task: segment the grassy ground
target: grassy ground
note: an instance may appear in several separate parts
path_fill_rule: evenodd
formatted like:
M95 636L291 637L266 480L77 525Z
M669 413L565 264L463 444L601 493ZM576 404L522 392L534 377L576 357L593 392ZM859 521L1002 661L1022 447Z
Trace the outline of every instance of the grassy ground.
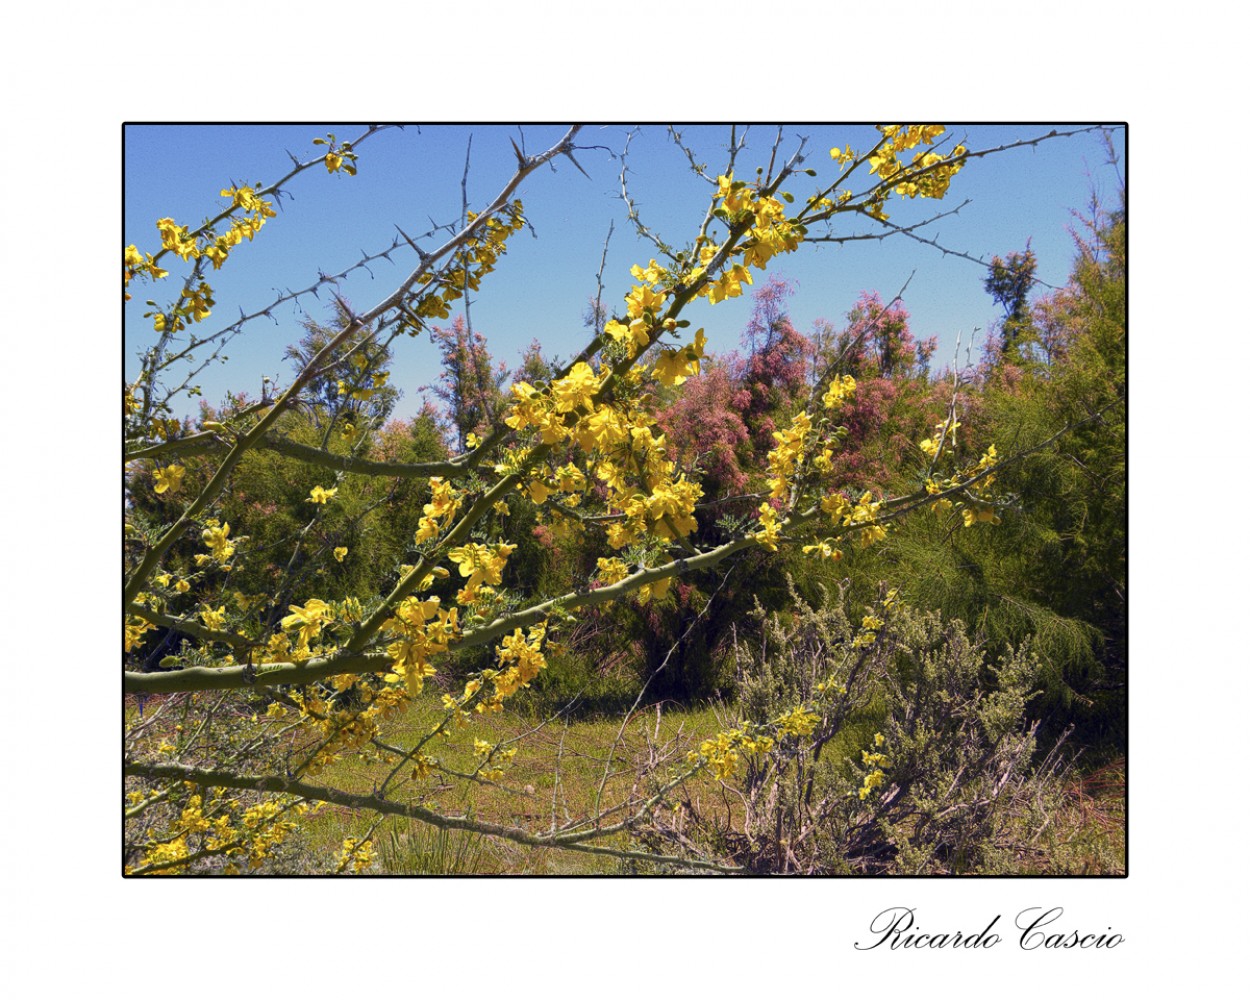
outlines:
M713 709L667 710L652 707L632 714L623 726L621 719L546 720L508 713L474 718L472 725L448 740L437 738L425 750L447 769L462 774L472 772L481 760L473 751L474 739L516 745L517 752L499 781L465 782L436 772L411 786L423 789L419 802L446 815L469 815L485 821L541 832L593 815L619 805L640 787L638 776L661 762L680 763L690 749L722 727ZM410 874L610 874L622 871L619 859L534 847L453 831L443 831L404 819L387 819L372 833L384 870ZM304 846L315 856L332 856L346 837L362 837L373 821L329 806L303 825ZM353 760L340 763L318 779L363 793L384 781L395 765ZM429 706L415 707L400 724L388 727L388 738L398 745L430 731L444 716ZM714 791L711 781L695 781L689 789L695 797ZM631 847L626 837L602 841L621 850Z
M1048 874L1081 875L1095 874L1122 875L1126 868L1126 761L1122 758L1091 772L1071 775L1065 783L1061 803L1050 824L1035 833L1033 854L1018 857L1014 870L1022 874Z
M465 816L539 833L606 811L610 821L620 815L610 810L647 786L638 775L684 762L687 753L731 722L729 709L650 706L627 717L549 718L522 711L474 717L471 725L447 739L435 738L424 749L452 774L436 770L422 779L412 778L410 765L402 769L393 798L416 801L446 816ZM380 859L371 871L396 874L567 875L619 874L639 870L619 858L533 847L393 817L382 820L326 805L302 821L280 871L329 872L345 838L371 837ZM1012 818L1009 841L991 867L997 874L1122 874L1125 869L1125 762L1121 759L1093 770L1070 772L1041 812ZM349 756L313 780L352 791L368 792L385 782L396 764ZM706 774L688 783L684 794L695 813L735 830L742 811L716 781ZM436 728L445 716L433 697L413 705L404 717L387 724L385 736L392 745L405 745ZM472 773L483 760L473 751L476 738L518 749L498 781L466 781L454 775ZM877 723L871 718L851 720L822 756L826 767L838 767L844 757L856 758ZM637 848L623 835L595 842L619 849Z
M471 749L474 737L495 741L518 740L518 753L499 782L471 783L432 776L421 784L428 789L420 801L446 815L470 815L486 821L541 831L593 814L597 799L607 808L628 796L641 772L659 756L679 760L701 740L722 729L724 713L709 707L693 710L650 708L634 713L623 727L619 718L546 722L513 714L476 719L464 735L431 744L428 751L453 771L471 772L478 760ZM620 859L532 847L458 831L445 831L402 819L387 819L371 831L372 819L327 807L306 823L301 833L304 848L321 859L333 857L346 837L371 836L379 852L378 870L398 874L511 874L574 875L617 874L631 870ZM1070 775L1046 821L1021 816L1014 847L994 866L997 872L1025 874L1122 874L1125 866L1125 772L1122 760L1091 773ZM341 764L325 779L363 792L384 780L393 765L353 761ZM704 814L720 811L733 822L732 804L714 780L704 776L687 787L690 802ZM396 739L429 731L442 714L416 708L397 728ZM856 754L861 743L848 729L845 752ZM622 836L602 841L621 850L633 846ZM829 760L839 759L839 748L831 743Z

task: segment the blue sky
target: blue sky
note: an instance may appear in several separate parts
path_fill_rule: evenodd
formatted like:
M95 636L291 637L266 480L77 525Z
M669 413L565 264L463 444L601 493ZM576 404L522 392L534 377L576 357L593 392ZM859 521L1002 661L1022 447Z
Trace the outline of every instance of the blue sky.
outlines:
M510 139L537 153L560 138L566 126L435 126L381 132L362 145L356 178L315 169L294 179L275 219L210 278L218 296L206 329L226 327L240 312L261 310L285 290L308 287L321 270L332 274L387 246L400 225L412 237L459 217L465 156L472 138L467 189L471 208L484 206L510 176L515 160ZM605 275L605 303L614 310L631 284L628 268L657 254L627 222L619 181L626 126L586 127L578 137L579 159L589 178L564 160L534 173L519 191L535 234L522 231L472 304L473 327L486 335L496 358L514 366L526 346L537 338L546 353L568 358L587 339L582 323L610 225L614 226ZM1031 238L1043 282L1063 284L1074 253L1069 228L1094 195L1114 203L1119 182L1097 133L1053 140L969 163L955 179L945 201L892 201L891 221L906 225L969 201L959 212L924 231L950 249L985 258L1019 249ZM125 211L123 241L150 252L160 247L153 221L165 215L192 227L221 208L220 189L234 183L269 183L290 169L289 151L304 160L318 151L311 139L334 132L340 140L357 137L363 127L330 124L289 126L128 126L125 135ZM888 300L911 278L904 297L916 337L938 336L937 366L952 362L956 341L980 344L998 309L982 288L983 269L898 235L885 240L805 247L768 267L795 284L790 317L802 332L820 317L839 325L861 291L877 290ZM677 247L689 243L706 209L708 190L662 126L647 126L633 138L628 155L630 191L647 225ZM262 375L290 380L282 349L299 338L303 311L321 321L328 317L325 295L282 306L268 319L255 319L227 349L229 362L209 368L198 380L208 401L217 403L228 389L258 393ZM833 178L830 146L869 147L877 133L869 126L787 126L782 148L788 154L806 136L806 165L818 170L816 179L800 178L786 188L802 199L817 181ZM399 344L391 381L405 393L396 415L410 415L420 407L420 387L436 379L436 351L424 338ZM700 300L685 316L706 329L711 351L734 350L750 312L749 296L712 307ZM138 371L136 354L153 336L143 300L172 294L179 269L171 267L171 277L156 285L138 285L126 310L125 372L129 379ZM372 307L412 266L412 254L398 254L394 266L382 260L344 281L341 293L358 309ZM975 150L1046 134L1053 126L947 126L950 134ZM712 175L724 164L729 126L680 127L680 132ZM768 160L776 127L755 126L738 161L737 176L749 177ZM848 220L839 233L869 232L862 220ZM1114 139L1122 158L1123 130Z

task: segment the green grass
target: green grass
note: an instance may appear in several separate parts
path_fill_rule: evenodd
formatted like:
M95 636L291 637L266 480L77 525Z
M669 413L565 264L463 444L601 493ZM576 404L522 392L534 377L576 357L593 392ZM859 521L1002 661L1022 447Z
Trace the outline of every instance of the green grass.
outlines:
M653 705L634 712L622 726L622 716L538 717L523 709L472 718L470 726L427 742L424 750L450 772L471 773L482 761L474 752L474 739L516 746L517 753L497 782L468 781L439 770L418 780L407 765L388 792L394 801L413 801L446 816L465 816L539 833L588 817L629 799L642 772L681 763L700 741L735 723L733 708L722 706L687 709ZM327 804L310 813L293 836L278 870L294 873L333 872L344 839L370 837L378 859L371 872L410 875L595 875L642 871L639 865L613 857L529 846L395 817L382 818ZM993 856L987 874L1119 874L1125 869L1125 776L1123 759L1095 770L1068 774L1033 814L1013 817L1012 848ZM881 721L871 708L854 716L823 749L818 769L829 774L845 770L871 740ZM382 785L396 764L349 755L310 781L364 793ZM742 810L706 773L691 781L681 794L694 813L738 829ZM436 728L445 716L432 690L401 717L384 724L383 737L393 746L408 746ZM625 834L595 842L616 849L638 849ZM173 727L173 717L163 721L162 731Z
M516 746L517 752L498 781L467 781L437 769L423 779L414 778L408 765L391 787L397 799L414 801L443 815L464 816L541 833L613 808L634 795L639 775L658 757L675 764L684 762L686 753L721 727L713 709L668 710L651 707L635 712L622 727L621 718L545 719L510 712L473 717L471 724L447 738L435 737L423 750L448 771L469 774L482 762L474 752L475 739ZM323 807L305 821L299 834L305 852L315 858L332 859L346 837L370 836L379 852L378 871L408 874L610 874L621 870L618 858L524 845L437 828L399 818L386 819L373 828L374 818L337 807ZM352 758L340 761L314 780L363 794L382 784L396 764ZM385 725L384 737L391 745L408 746L437 727L445 715L433 699L423 699L402 718ZM628 837L618 836L595 842L619 849L631 848ZM332 867L327 859L319 868Z
M501 742L517 741L518 753L499 782L471 782L434 772L424 780L406 782L397 798L413 800L446 816L465 816L539 832L593 815L597 801L606 809L628 797L638 775L658 752L678 762L701 741L732 722L725 708L667 709L651 707L635 712L622 728L620 717L542 720L516 713L474 717L472 724L446 740L438 737L425 750L454 772L470 773L481 759L473 754L473 739ZM373 872L412 875L580 875L617 874L639 870L618 858L524 845L398 818L383 819L326 806L307 819L300 829L301 855L314 861L310 870L328 871L345 838L370 836L379 856ZM1017 820L1030 835L1013 840L1032 844L1027 850L998 858L988 873L1033 874L1120 874L1125 866L1124 770L1122 761L1089 774L1069 776L1047 807L1044 827L1031 815ZM841 769L870 739L879 721L869 715L852 720L823 750L821 768ZM328 783L364 792L381 783L395 765L346 758L321 777ZM433 729L444 716L432 698L424 700L387 727L387 739L399 746ZM687 786L684 794L698 813L709 815L727 808L720 784L702 775ZM619 849L637 848L621 835L596 842ZM725 817L732 822L736 813L731 807Z

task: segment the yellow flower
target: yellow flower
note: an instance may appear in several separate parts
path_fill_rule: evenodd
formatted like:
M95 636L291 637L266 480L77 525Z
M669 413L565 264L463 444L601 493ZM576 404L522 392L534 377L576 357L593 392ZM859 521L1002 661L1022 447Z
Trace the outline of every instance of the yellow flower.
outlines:
M335 558L337 562L342 563L350 550L346 547L339 546L335 548L333 552Z
M308 601L304 607L290 605L289 609L292 613L281 619L281 627L286 631L297 625L299 626L299 644L306 646L309 640L320 634L323 625L334 620L333 610L325 601L314 598Z
M714 305L727 298L737 297L743 293L742 282L754 284L748 268L740 264L736 264L725 273L721 279L706 286L707 294L710 303Z
M820 720L814 713L800 706L778 719L777 724L782 731L801 737L809 736L816 728Z
M320 486L314 486L307 501L308 502L324 505L337 494L337 488L326 489Z
M835 561L841 560L843 553L838 549L834 548L832 544L827 540L804 546L802 550L804 554L810 554L815 553L820 559L831 559Z
M228 522L220 525L214 520L210 520L202 533L202 541L211 550L213 558L223 563L235 553L235 545L228 541L230 526ZM208 558L197 555L196 559L197 565L202 565Z
M670 588L672 581L672 577L665 577L654 582L643 586L637 591L637 598L640 604L646 604L653 599L660 600L664 598Z
M1001 524L1001 519L992 506L984 505L966 506L962 512L963 521L966 528L978 522L987 522L993 524Z
M646 286L635 286L626 296L627 312L630 319L637 319L649 312L653 314L657 312L663 304L665 296L663 292L658 292Z
M465 588L471 590L484 582L490 585L499 585L502 581L502 571L508 558L515 550L517 546L504 543L488 546L477 543L471 543L448 551L448 558L459 567L460 576L470 578Z
M535 504L542 504L549 496L551 492L545 483L538 479L534 479L529 483L528 490L530 497Z
M758 508L759 518L761 526L753 535L761 545L771 551L777 551L777 544L780 538L780 532L781 526L776 512L769 503L764 503Z
M631 269L631 274L635 279L646 282L653 285L660 283L667 273L665 269L657 264L656 260L653 257L645 269L636 264Z
M185 227L178 226L171 217L157 220L156 224L164 247L181 257L184 261L193 256L199 256L196 241L190 235Z
M376 856L372 842L368 840L358 842L355 838L345 838L337 858L338 864L337 873L341 874L347 871L350 865L351 871L358 874L364 871L374 864Z
M610 336L619 343L626 343L631 345L635 351L640 351L648 345L650 338L648 324L644 318L633 319L628 325L614 319L605 324L605 333Z
M553 385L552 390L556 412L563 413L572 411L590 402L592 396L598 391L599 385L598 377L593 369L584 362L577 362L565 378L559 380Z
M828 389L822 399L822 405L827 410L833 410L856 391L856 383L853 377L849 375L844 375L840 379L836 378L832 380Z
M600 573L600 579L607 585L612 585L626 578L629 574L629 570L626 564L618 558L604 558L600 557L597 563Z
M224 625L225 621L224 605L214 610L210 605L200 611L200 616L206 627L216 630L221 629Z
M586 485L586 478L583 472L572 462L556 470L559 478L559 489L563 492L574 492L584 489Z
M335 152L328 152L325 157L325 161L328 172L332 173L338 171L342 165L343 159L341 155Z
M171 465L158 470L155 477L156 481L154 490L158 495L167 492L174 493L179 490L186 468L178 465Z
M654 368L654 374L666 386L680 386L688 377L699 374L701 360L706 357L704 350L707 340L701 328L696 333L693 343L677 350L663 350Z

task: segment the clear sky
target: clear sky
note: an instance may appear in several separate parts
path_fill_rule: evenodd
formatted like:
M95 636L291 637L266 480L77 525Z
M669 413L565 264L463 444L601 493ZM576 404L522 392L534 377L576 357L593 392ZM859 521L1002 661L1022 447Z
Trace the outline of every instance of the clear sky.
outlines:
M470 207L480 209L495 196L515 166L512 140L537 153L557 141L568 126L434 126L383 131L360 147L357 177L312 170L294 179L276 217L209 279L218 296L207 330L228 326L240 313L261 310L286 289L300 289L389 245L399 225L412 237L459 217L466 152L470 160L467 189ZM565 159L530 176L518 192L534 231L515 235L506 256L471 303L473 327L487 336L496 359L515 366L526 346L537 338L547 354L567 358L587 340L581 319L595 287L606 234L614 226L604 278L606 306L615 311L631 283L629 268L657 254L631 227L620 194L621 157L629 128L589 126L578 135L580 173ZM904 226L969 201L959 212L922 231L946 247L982 258L1021 249L1031 237L1043 282L1064 283L1074 254L1070 228L1095 195L1114 203L1119 182L1098 133L1052 140L967 163L943 202L891 200L891 221ZM270 183L290 170L289 152L304 160L318 152L311 139L332 132L341 140L356 137L363 127L331 124L270 126L128 126L125 131L125 208L123 240L151 253L160 247L154 221L167 215L192 228L222 207L218 192L233 183ZM862 290L877 290L888 301L914 273L904 296L916 337L938 336L937 367L951 363L957 337L980 344L998 309L982 288L983 268L898 235L885 240L805 247L770 264L766 277L777 273L796 284L789 311L798 330L806 332L818 317L840 325ZM709 189L662 126L643 126L628 147L629 186L645 224L676 247L690 242L706 209ZM303 313L325 321L330 311L325 294L320 301L309 296L248 324L226 351L230 361L206 370L198 380L208 401L216 404L228 389L258 394L263 373L285 383L292 376L282 349L300 338ZM805 155L817 179L798 178L786 188L800 199L834 175L830 146L870 147L877 132L864 125L786 126L781 150L791 153L806 136ZM406 417L420 408L420 388L436 378L436 351L426 339L399 344L391 380L404 394L396 413ZM685 317L706 329L712 352L735 349L750 311L749 295L711 308L704 299L688 308ZM358 310L374 306L411 269L414 255L405 251L343 281L341 292ZM136 285L126 311L126 378L138 371L137 354L154 337L143 300L166 301L181 270L171 266L171 277L155 285ZM994 147L1066 126L1038 125L947 125L952 136L975 150ZM729 126L678 127L711 175L724 164ZM754 126L738 162L737 176L747 178L768 161L776 126ZM866 219L839 222L838 233L870 232ZM1123 174L1123 129L1115 129L1114 141Z

